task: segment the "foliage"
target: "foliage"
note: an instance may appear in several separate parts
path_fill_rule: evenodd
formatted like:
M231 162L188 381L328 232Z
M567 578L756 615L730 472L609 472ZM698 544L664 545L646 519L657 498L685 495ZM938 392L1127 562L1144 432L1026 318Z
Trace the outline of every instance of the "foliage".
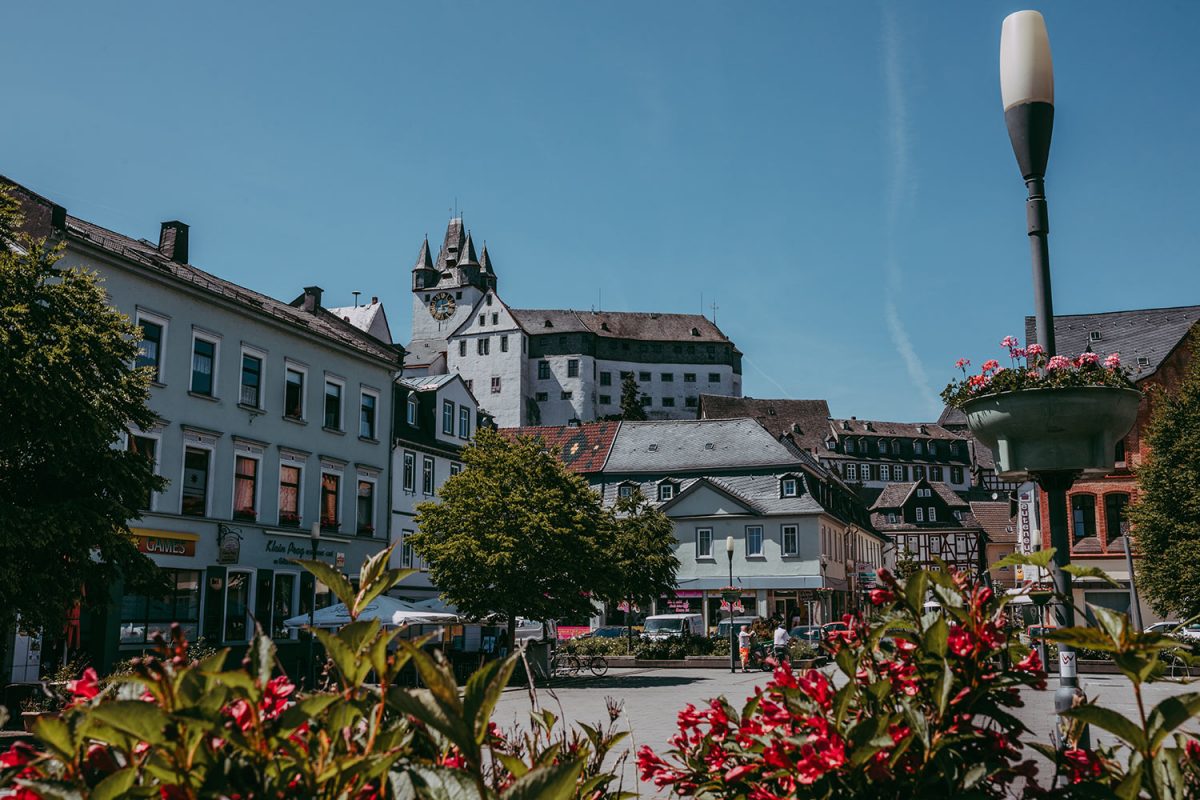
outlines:
M66 706L70 699L66 688L71 681L80 678L84 673L88 663L84 657L77 657L55 668L39 686L39 691L22 701L21 710L27 712L57 712Z
M1032 342L1022 349L1015 337L1007 336L999 343L1008 350L1010 366L1004 367L995 359L985 361L979 374L968 375L969 359L959 359L955 364L963 373L963 380L952 380L940 394L947 405L958 407L975 398L1004 392L1048 388L1093 387L1136 388L1121 365L1119 353L1112 353L1101 361L1099 354L1087 351L1072 359L1062 355L1048 356L1041 345Z
M1172 396L1161 390L1154 395L1154 412L1147 436L1149 453L1137 472L1139 493L1130 510L1130 519L1136 531L1138 588L1160 615L1189 619L1200 613L1200 460L1196 456L1200 448L1200 337L1192 335L1188 343L1193 356L1177 392Z
M227 650L197 663L186 660L186 644L177 625L155 654L136 662L133 674L119 677L108 688L96 683L94 674L67 687L74 699L58 718L43 718L36 724L37 749L21 745L0 756L0 787L13 790L17 798L77 798L156 797L171 799L288 797L366 800L387 796L433 800L511 800L621 797L612 787L615 777L601 768L620 738L612 710L608 727L581 725L569 732L556 727L553 716L537 710L534 731L522 737L505 736L489 718L520 656L486 664L460 690L447 663L373 622L356 619L361 609L409 573L386 568L390 549L366 560L357 592L329 566L300 562L329 585L350 610L352 621L337 632L316 631L330 657L331 686L325 691L301 695L284 674L278 674L274 644L259 631L239 669L222 669ZM404 671L416 672L425 688L413 689L401 686Z
M612 529L609 563L611 579L601 592L600 598L615 605L623 601L636 605L648 606L652 599L673 593L676 583L675 576L680 564L674 552L677 543L673 524L667 516L646 500L639 490L635 490L627 497L619 498L608 519Z
M914 556L907 548L903 548L899 552L896 558L895 576L898 580L903 581L920 571L920 567Z
M59 630L86 585L88 598L106 597L109 587L121 576L132 589L161 590L152 560L137 552L126 522L135 517L150 491L166 485L146 458L117 446L130 427L150 428L156 418L147 406L149 370L131 370L141 337L138 328L109 304L97 275L86 270L57 268L64 247L13 233L15 248L0 240L0 396L5 422L0 434L0 630L7 629L18 616L23 627ZM0 199L0 228L15 229L16 218L11 197Z
M560 647L564 652L575 655L587 656L591 655L614 656L624 656L630 653L628 640L624 637L601 638L595 637L575 638L561 643Z
M620 419L632 421L643 421L647 419L645 408L642 403L642 395L638 385L631 372L622 379L620 406L621 410Z
M481 618L500 611L510 622L510 644L517 615L541 621L592 612L591 594L608 588L611 578L608 557L612 549L612 526L608 525L598 497L581 477L571 472L535 438L521 437L510 440L491 430L480 429L473 444L463 450L464 471L448 479L439 490L442 502L418 505L418 532L410 537L414 550L428 563L431 579L447 600L468 615Z

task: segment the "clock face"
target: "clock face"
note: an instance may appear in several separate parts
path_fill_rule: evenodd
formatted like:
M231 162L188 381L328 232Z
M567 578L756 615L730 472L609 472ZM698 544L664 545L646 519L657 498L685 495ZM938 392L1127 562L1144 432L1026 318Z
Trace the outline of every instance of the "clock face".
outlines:
M455 302L452 296L445 292L440 292L432 298L429 306L429 310L432 317L438 320L444 320L450 317L454 313L455 307Z

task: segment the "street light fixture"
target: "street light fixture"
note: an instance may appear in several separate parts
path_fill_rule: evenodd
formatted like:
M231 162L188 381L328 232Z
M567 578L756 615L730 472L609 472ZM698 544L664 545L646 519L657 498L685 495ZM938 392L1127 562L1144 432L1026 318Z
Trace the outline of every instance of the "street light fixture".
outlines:
M315 609L316 589L315 582L316 578L314 574L314 591L309 603L310 607L309 619L310 618L308 649L308 679L310 692L315 685L315 658L314 651ZM312 560L316 561L318 557L318 550L321 534L321 526L319 521L313 521L310 531L310 539L312 547Z
M730 632L730 670L732 674L736 671L735 667L737 651L737 633L734 628L734 602L732 593L734 589L732 568L735 545L734 536L727 536L726 541L726 550L729 568L729 579L730 593L727 597L729 608Z

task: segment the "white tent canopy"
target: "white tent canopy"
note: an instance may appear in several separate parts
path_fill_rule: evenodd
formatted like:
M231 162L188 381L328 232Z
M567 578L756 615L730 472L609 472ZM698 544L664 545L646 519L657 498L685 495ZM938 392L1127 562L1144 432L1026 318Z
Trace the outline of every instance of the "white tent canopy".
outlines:
M379 596L370 602L357 619L362 621L379 620L384 626L398 626L418 624L445 624L456 623L460 620L456 614L425 609L395 598L384 596ZM315 611L312 621L313 626L319 628L337 628L349 623L351 619L347 606L343 602ZM285 620L284 625L290 628L300 628L310 624L309 614L301 614Z

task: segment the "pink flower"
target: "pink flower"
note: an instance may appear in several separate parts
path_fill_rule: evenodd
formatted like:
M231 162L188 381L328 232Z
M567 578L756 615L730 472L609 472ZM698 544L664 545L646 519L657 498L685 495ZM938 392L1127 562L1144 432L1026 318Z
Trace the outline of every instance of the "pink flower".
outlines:
M1069 369L1071 366L1071 362L1069 358L1059 355L1051 357L1047 365L1047 370L1052 371L1062 369Z
M1000 346L1007 348L1011 350L1019 345L1019 341L1014 337L1010 335L1005 337L1000 343Z
M1045 351L1044 347L1036 343L1028 345L1026 349L1027 355L1031 357L1039 355L1044 355Z
M894 595L890 590L884 589L872 589L869 594L871 603L876 606L884 605L891 602L895 599Z
M955 363L956 368L960 368L961 369L970 366L970 361L965 358L959 358Z
M1077 360L1078 366L1093 366L1099 364L1099 356L1097 353L1088 351L1080 354Z
M98 676L93 668L88 667L79 680L68 681L66 686L67 690L74 698L72 705L95 697L99 694L100 689L97 683Z
M982 366L982 371L986 373L995 370L999 367L998 361L994 359L991 359L984 362Z
M1121 363L1119 353L1112 353L1104 359L1104 366L1109 369L1115 369L1120 367Z
M1025 348L1016 347L1011 350L1010 353L1013 358L1024 358L1027 356L1027 352Z

